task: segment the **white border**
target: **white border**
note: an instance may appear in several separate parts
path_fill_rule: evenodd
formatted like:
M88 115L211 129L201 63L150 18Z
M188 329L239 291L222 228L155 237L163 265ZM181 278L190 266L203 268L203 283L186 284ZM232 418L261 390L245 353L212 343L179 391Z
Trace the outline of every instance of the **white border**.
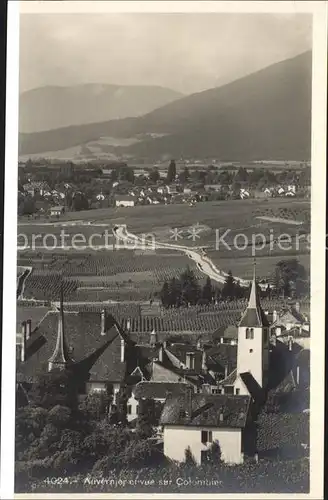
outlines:
M22 13L47 13L60 12L64 13L137 12L194 12L313 13L313 54L312 127L312 178L311 281L311 324L312 338L316 341L311 343L311 419L310 423L311 447L310 494L220 494L216 495L172 494L99 494L85 495L89 498L173 498L208 498L237 499L242 498L276 499L309 499L318 500L323 498L324 389L325 287L325 214L326 142L327 42L327 1L300 1L266 2L262 1L220 2L206 1L180 2L94 1L27 1L8 1L7 96L6 129L5 195L4 284L3 314L2 395L1 458L1 498L9 499L14 497L14 430L15 364L16 258L17 190L17 169L18 155L17 148L18 126L18 79L19 65L18 42L19 8ZM31 494L29 495L15 495L15 498L64 498L55 494ZM69 498L81 498L81 494L75 494Z
M13 498L14 484L14 440L15 426L14 422L15 402L15 368L16 298L16 273L15 268L17 264L16 250L17 242L17 202L18 192L17 188L18 174L18 122L19 68L19 2L8 2L7 27L7 66L6 89L6 126L5 149L5 189L4 212L3 303L2 344L2 376L1 399L1 464L0 468L1 480L0 484L1 492L1 498L6 499Z

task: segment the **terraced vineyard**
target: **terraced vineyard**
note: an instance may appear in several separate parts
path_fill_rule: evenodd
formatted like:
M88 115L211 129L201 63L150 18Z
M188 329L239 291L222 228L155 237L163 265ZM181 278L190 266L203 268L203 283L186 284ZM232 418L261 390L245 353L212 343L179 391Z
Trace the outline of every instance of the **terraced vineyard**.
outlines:
M48 300L52 300L56 301L59 300L61 285L63 285L63 293L66 300L73 299L77 286L77 282L69 279L62 279L61 273L51 273L41 274L40 272L33 270L31 274L26 278L25 283L23 297L27 299Z

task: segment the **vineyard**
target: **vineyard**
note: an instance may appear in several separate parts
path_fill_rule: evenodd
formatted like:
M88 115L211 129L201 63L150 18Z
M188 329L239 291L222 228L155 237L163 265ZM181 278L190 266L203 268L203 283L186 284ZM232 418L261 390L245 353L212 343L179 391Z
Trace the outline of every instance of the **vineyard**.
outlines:
M23 297L27 299L48 300L52 300L56 301L59 300L61 287L63 285L63 293L66 300L70 299L75 296L73 295L77 288L77 282L69 279L63 279L60 273L55 274L55 273L40 274L33 270L31 274L26 278Z
M153 273L154 279L158 282L162 282L167 279L178 276L181 270L189 266L199 278L204 276L197 268L195 264L185 256L175 252L171 254L143 253L132 250L128 250L112 251L111 250L104 252L83 253L77 252L70 254L65 252L49 255L49 253L38 253L30 251L21 252L18 258L18 266L33 266L33 268L51 272L62 272L65 276L74 277L92 276L102 278L102 282L106 283L106 276L115 276L120 274L145 272L147 271Z

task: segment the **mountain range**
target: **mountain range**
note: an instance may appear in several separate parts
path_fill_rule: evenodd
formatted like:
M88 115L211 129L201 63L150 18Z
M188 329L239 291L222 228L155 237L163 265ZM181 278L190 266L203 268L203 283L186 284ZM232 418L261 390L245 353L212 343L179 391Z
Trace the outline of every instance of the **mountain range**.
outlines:
M70 126L94 123L115 119L143 115L176 99L183 97L181 93L165 88L157 86L130 86L102 84L96 84L92 83L67 87L57 86L47 86L34 89L24 92L20 95L19 118L19 124L20 132L31 133L38 132Z
M50 151L54 152L82 145L94 154L87 144L94 144L101 139L108 138L107 151L118 156L129 155L134 158L162 159L166 157L183 158L215 157L224 160L296 159L305 160L310 159L311 142L311 102L312 52L307 52L293 58L275 64L226 85L183 97L141 116L68 127L50 131L30 134L20 134L20 154L25 155Z

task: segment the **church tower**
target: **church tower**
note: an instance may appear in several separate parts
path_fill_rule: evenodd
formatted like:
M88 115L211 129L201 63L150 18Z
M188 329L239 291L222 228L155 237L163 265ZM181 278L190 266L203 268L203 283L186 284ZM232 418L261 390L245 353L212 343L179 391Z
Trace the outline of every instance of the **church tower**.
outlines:
M61 286L60 304L58 326L56 346L52 355L48 361L48 371L52 371L53 369L57 369L64 370L71 361L69 356L65 338L64 322L63 299L63 289Z
M269 362L269 324L266 316L261 307L259 295L256 281L255 268L255 264L249 299L247 307L242 316L238 328L237 366L237 376L246 372L250 372L261 387L267 386Z

